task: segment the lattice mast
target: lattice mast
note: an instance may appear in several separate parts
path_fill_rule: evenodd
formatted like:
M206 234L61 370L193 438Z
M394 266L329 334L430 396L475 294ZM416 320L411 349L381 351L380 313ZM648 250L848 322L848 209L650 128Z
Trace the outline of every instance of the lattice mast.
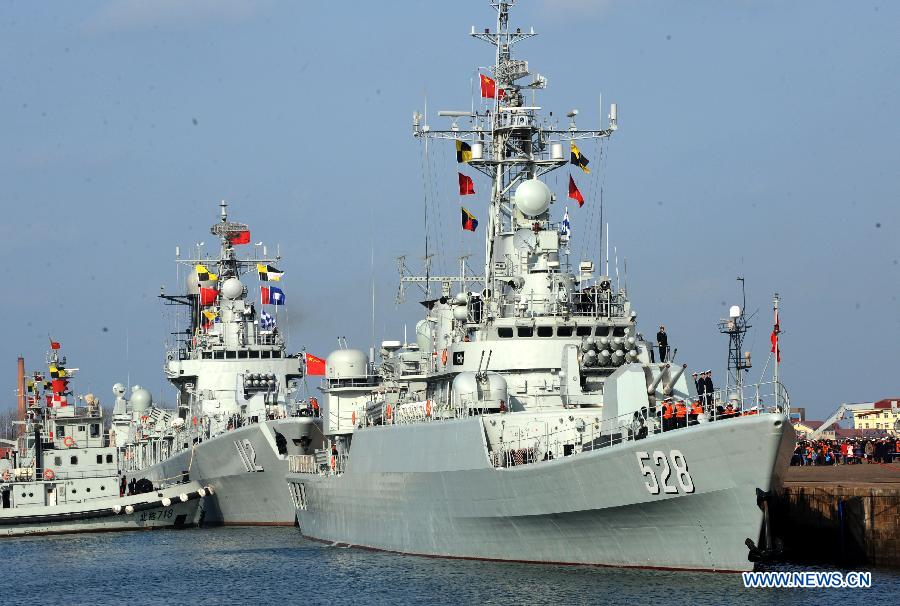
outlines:
M473 26L470 36L490 43L495 49L494 65L489 68L496 84L496 94L491 108L485 111L440 111L437 115L452 119L448 130L431 130L426 117L416 112L413 117L414 135L418 137L464 141L472 147L472 158L467 164L491 178L492 186L485 233L484 300L489 307L494 293L500 292L496 287L495 264L497 253L497 238L526 225L536 230L549 228L550 219L549 208L538 215L526 217L518 211L512 191L520 182L538 177L569 163L569 151L564 144L577 140L609 137L616 129L616 105L611 104L608 128L601 130L579 130L575 123L577 110L570 111L568 129L557 129L555 124L541 116L541 107L525 103L524 91L544 89L548 80L542 75L530 72L527 61L513 58L512 49L516 43L537 35L533 29L524 33L520 28L510 29L509 12L516 0L495 0L490 3L497 11L496 29L477 32ZM469 122L469 128L461 128L458 123L462 118Z

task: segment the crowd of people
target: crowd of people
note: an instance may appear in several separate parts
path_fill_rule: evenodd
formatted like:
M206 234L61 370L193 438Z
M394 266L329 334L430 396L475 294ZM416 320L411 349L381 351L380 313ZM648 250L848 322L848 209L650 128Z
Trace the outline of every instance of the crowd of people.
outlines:
M896 461L900 462L900 438L884 437L880 438L851 438L832 440L825 439L815 440L800 440L797 444L791 462L791 466L822 465L836 465L874 463L888 464Z

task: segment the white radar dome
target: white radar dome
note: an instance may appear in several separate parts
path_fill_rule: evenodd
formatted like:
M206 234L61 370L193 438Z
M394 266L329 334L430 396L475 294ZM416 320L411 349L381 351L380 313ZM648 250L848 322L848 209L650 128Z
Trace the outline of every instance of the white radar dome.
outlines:
M514 198L516 206L521 212L527 216L536 216L542 214L549 208L552 196L549 187L538 179L531 179L523 182L516 189Z
M142 387L136 386L132 393L129 401L133 411L138 411L142 412L147 410L152 404L152 396L150 392Z
M335 350L327 356L326 363L326 375L328 379L336 379L359 378L366 377L368 373L368 358L366 354L360 350L350 349Z
M221 288L221 292L224 297L228 299L233 300L240 298L243 294L243 285L239 279L235 278L230 278L225 280Z
M733 305L732 307L731 305L729 312L729 316L730 318L735 319L741 316L741 310L739 306L735 305Z

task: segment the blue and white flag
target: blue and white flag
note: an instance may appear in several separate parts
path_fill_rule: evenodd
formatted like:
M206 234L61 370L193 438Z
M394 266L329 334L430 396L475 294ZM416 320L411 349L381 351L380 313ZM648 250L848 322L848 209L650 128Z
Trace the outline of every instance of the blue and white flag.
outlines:
M263 310L260 314L260 328L263 330L271 330L275 328L276 324L275 319L272 315L267 312Z
M562 223L560 229L560 233L563 237L567 239L571 238L571 230L568 209L566 206Z
M286 300L285 293L279 288L272 286L261 287L261 303L264 305L284 305Z

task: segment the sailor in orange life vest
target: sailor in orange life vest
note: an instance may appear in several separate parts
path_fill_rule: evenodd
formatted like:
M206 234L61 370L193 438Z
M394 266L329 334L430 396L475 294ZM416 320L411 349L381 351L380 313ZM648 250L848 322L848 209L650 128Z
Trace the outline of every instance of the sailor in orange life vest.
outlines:
M687 408L684 401L679 400L675 405L675 427L680 428L687 426Z
M664 432L674 428L674 419L675 407L669 400L665 400L662 405L662 426Z
M699 400L697 400L693 402L692 401L689 413L689 423L692 425L699 423L699 417L704 411L703 407Z

